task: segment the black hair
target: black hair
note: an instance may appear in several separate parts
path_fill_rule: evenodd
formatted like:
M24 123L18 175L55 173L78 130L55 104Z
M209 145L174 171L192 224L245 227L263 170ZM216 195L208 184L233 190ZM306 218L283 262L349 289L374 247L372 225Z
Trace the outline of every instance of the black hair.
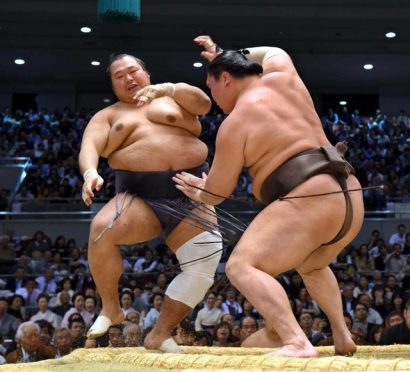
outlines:
M109 58L108 64L106 70L108 77L111 81L111 65L116 61L128 56L136 60L137 63L142 67L144 71L148 72L145 62L138 58L130 54L119 52L115 52L117 53L112 53Z
M221 74L225 71L229 73L233 76L237 78L242 78L248 76L258 75L263 73L263 67L259 64L246 58L245 54L245 50L238 51L234 50L225 50L214 59L210 64L208 68L208 74L218 80Z

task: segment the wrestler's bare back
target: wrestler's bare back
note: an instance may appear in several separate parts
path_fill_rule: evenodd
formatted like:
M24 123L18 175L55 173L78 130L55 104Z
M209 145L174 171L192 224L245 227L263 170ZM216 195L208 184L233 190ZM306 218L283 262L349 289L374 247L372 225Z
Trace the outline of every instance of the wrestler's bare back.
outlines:
M259 199L261 186L268 175L289 158L305 150L328 144L328 141L322 128L320 120L315 111L312 99L303 83L297 74L278 72L274 72L263 76L254 81L247 91L238 100L234 109L222 125L231 126L226 132L233 132L242 137L244 145L244 165L248 167L253 180L252 186L254 195Z
M142 106L128 103L118 102L101 111L101 113L109 123L110 127L107 141L101 156L106 157L112 168L133 171L159 171L185 169L193 168L203 163L206 159L208 151L206 145L185 129L177 126L182 119L186 126L190 127L199 134L200 130L200 123L196 117L186 112L171 99L164 97Z

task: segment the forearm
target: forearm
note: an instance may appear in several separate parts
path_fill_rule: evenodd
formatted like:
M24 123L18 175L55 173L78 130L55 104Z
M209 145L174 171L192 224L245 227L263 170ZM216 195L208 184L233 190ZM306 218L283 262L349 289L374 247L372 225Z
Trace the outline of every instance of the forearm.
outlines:
M262 46L260 47L245 48L251 53L245 56L247 57L247 58L261 65L268 59L275 56L282 55L287 55L287 53L283 50L279 48L275 47Z
M82 175L88 169L98 169L99 155L95 146L89 145L84 145L83 147L82 145L79 155L79 164Z
M175 88L175 92L172 98L182 107L188 112L194 115L203 115L207 114L210 110L211 106L211 101L209 97L200 89L196 87L183 83L174 84Z

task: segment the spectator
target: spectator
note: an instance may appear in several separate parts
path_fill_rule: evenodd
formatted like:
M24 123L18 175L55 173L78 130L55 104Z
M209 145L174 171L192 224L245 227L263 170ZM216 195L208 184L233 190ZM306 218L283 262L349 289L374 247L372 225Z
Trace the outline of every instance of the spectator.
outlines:
M123 290L120 295L120 303L125 317L131 312L135 312L135 310L132 306L134 299L133 292L132 294L131 290Z
M93 320L93 315L92 315L85 310L85 298L83 293L79 292L80 293L76 293L73 297L73 302L74 306L69 310L66 312L62 321L61 326L63 328L67 328L68 324L68 320L71 315L75 313L79 313L82 317L85 325L87 327L91 325Z
M403 313L404 317L404 322L396 325L392 326L385 331L382 337L381 342L382 345L401 344L410 344L410 300L408 300L406 304L405 309Z
M401 255L401 248L400 244L396 243L392 245L392 251L391 253L387 255L384 261L386 270L387 271L391 273L397 274L403 270L407 264L407 262L406 258Z
M354 307L357 302L357 300L353 295L354 285L351 283L345 283L343 287L342 294L341 293L343 308L344 312L348 312L348 313L352 312L352 311Z
M125 346L130 347L135 347L142 346L141 333L141 329L138 324L128 324L124 329L123 331L125 343Z
M36 279L39 291L46 294L51 297L55 296L57 292L57 284L54 278L54 273L52 269L48 268L47 270L46 268L44 275L38 276Z
M368 340L371 331L375 324L368 322L367 318L368 316L368 307L360 303L356 304L356 305L354 309L353 318L353 328L351 329L360 329L363 333L365 336L366 340Z
M259 327L257 320L252 316L246 316L241 319L240 326L241 331L240 334L240 339L242 343L244 341L253 334L258 331Z
M383 325L378 325L374 326L370 333L369 338L369 344L372 345L381 345L381 341L384 329Z
M239 345L234 345L230 342L229 341L232 336L232 332L231 327L228 322L222 322L217 325L216 326L214 330L213 342L213 346L224 347L234 346L238 346Z
M54 312L62 318L64 318L65 315L67 311L71 309L72 307L70 303L70 295L68 291L64 290L59 293L59 295L60 305L57 305L57 306L53 308L53 312Z
M17 328L16 339L20 346L14 351L6 355L7 363L26 363L55 358L55 348L45 346L40 343L40 329L39 325L33 322L24 322Z
M150 327L153 327L154 325L158 319L160 314L163 301L163 296L158 293L153 295L153 301L152 299L153 305L151 309L150 309L144 319L144 330Z
M49 322L55 329L59 328L61 323L61 318L55 313L48 308L48 303L49 299L47 295L43 293L39 295L37 299L38 309L39 311L34 315L30 318L30 321L45 320Z
M183 320L180 325L181 329L180 337L181 336L182 345L189 346L193 346L195 342L195 328L193 324L193 323L188 320Z
M226 299L224 303L222 305L222 312L225 314L231 314L234 318L240 315L243 311L242 307L241 306L236 300L236 290L232 287L226 291Z
M196 332L194 346L212 346L212 338L210 334L206 331L198 331L200 332Z
M400 324L404 321L403 314L403 312L399 312L395 310L389 312L385 319L385 328L387 329L395 325Z
M16 293L17 294L22 296L24 300L26 307L30 307L33 308L37 307L37 299L41 292L40 290L36 288L37 286L37 282L32 278L27 278L25 281L25 285L24 287L17 290Z
M7 279L7 284L6 286L10 291L15 292L20 289L24 287L24 285L26 278L26 268L23 266L17 266L15 274L15 277Z
M360 277L358 286L353 290L353 296L356 298L358 298L360 294L365 293L370 295L371 297L371 288L369 287L369 283L366 275L361 275Z
M74 313L68 322L68 328L70 332L72 339L72 349L82 348L84 347L86 342L85 331L85 324L83 319L80 314L76 313Z
M156 269L157 263L157 262L154 258L154 257L153 253L151 249L146 249L145 256L143 257L138 259L135 263L133 269L134 272L139 273L147 273L152 272Z
M51 345L51 341L53 337L55 329L51 323L47 321L42 319L43 320L36 320L35 323L39 325L40 329L40 342L42 345L49 346Z
M366 293L363 293L359 295L358 300L359 303L364 305L367 307L368 311L367 321L370 323L379 325L383 324L383 319L379 313L373 308L371 307L372 303L372 299L370 295Z
M24 306L24 300L22 296L20 295L13 295L9 300L10 305L7 312L15 317L19 322L20 323L25 321L26 319L26 312Z
M219 323L221 319L223 314L220 308L215 307L216 301L216 297L215 293L211 292L206 298L206 302L203 307L198 313L195 320L195 331L208 330L212 335L214 327Z
M124 337L122 331L121 325L112 325L108 328L109 346L110 347L124 347L125 345Z
M72 349L72 338L71 334L69 330L65 328L60 328L62 329L58 329L55 333L54 341L54 345L57 350L55 356L56 359L60 358L71 353Z
M406 235L406 228L404 224L399 224L397 227L397 232L391 235L389 242L390 247L393 249L394 245L397 244L400 246L401 250L403 250L406 242L405 233Z
M313 346L316 346L319 342L325 338L325 336L321 333L314 330L313 329L313 318L310 312L303 312L302 313L299 317L299 323L302 329Z
M370 255L368 250L368 246L366 244L362 244L357 252L357 254L354 260L354 262L356 266L358 272L363 272L374 271L375 268L373 259Z
M6 298L0 298L0 336L7 338L13 338L18 326L18 320L12 315L7 313L8 309L8 302Z

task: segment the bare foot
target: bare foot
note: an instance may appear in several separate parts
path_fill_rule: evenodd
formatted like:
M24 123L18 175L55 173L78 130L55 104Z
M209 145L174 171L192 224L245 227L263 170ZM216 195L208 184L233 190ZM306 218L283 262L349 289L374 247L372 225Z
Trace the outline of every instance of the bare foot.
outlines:
M352 339L349 334L348 336L340 337L336 337L336 335L334 335L335 352L335 355L349 356L353 356L354 353L356 353L357 349L356 345Z
M161 334L157 333L153 330L148 333L144 340L144 347L148 350L159 350L165 352L169 352L178 353L182 352L180 348L169 334Z
M120 324L125 318L124 314L121 309L120 312L109 314L103 310L102 310L99 315L95 321L92 325L87 333L87 337L91 339L95 339L101 336L106 333L108 329L111 325Z
M313 346L309 345L307 345L301 348L294 345L286 345L276 351L269 353L268 355L277 357L278 356L285 357L308 358L314 358L319 357L319 353L318 352Z

